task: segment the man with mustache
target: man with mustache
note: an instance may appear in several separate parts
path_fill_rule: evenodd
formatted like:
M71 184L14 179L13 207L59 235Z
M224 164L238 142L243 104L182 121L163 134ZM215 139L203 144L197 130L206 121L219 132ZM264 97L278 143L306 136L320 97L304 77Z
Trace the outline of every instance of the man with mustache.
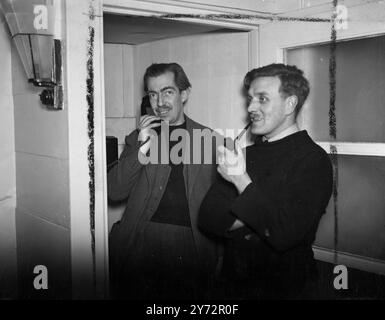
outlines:
M210 164L194 164L191 160L195 151L192 142L187 160L181 163L172 161L172 147L182 142L181 154L188 148L185 142L193 137L193 130L206 131L213 139L212 131L187 117L184 112L184 106L190 94L191 85L182 67L175 63L161 63L148 66L144 76L144 87L154 115L145 115L141 117L138 129L126 137L126 144L117 165L108 172L108 195L111 200L127 200L127 207L121 220L113 226L110 235L110 259L112 291L116 298L147 299L182 299L205 298L216 267L218 245L199 231L197 225L197 216L201 201L217 176L215 162L215 141ZM142 162L150 152L154 152L152 148L157 143L162 147L167 146L167 162L149 163ZM185 134L186 141L179 137L178 141L169 138L177 130ZM168 133L163 132L164 127Z
M271 64L248 72L244 80L244 88L246 92L251 123L251 132L257 136L256 143L248 147L243 152L238 146L235 152L219 146L219 162L218 171L223 178L213 185L203 201L199 218L199 227L206 233L226 241L223 272L226 293L222 292L223 297L250 299L255 298L294 298L299 297L306 283L317 275L312 248L320 218L324 212L331 196L333 180L331 164L327 153L310 138L306 130L299 130L296 118L309 93L309 85L301 70L296 67L282 64ZM235 174L232 165L236 159L240 174Z

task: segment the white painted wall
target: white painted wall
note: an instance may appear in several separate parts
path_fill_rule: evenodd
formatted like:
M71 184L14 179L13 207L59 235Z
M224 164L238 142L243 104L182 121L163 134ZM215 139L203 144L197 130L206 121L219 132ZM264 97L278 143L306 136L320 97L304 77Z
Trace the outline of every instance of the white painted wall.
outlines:
M16 192L15 159L14 115L12 88L11 53L11 45L8 28L0 15L0 55L2 62L2 78L0 82L0 135L1 139L0 148L0 175L1 179L0 186L0 281L0 298L13 298L16 294L16 243L15 220Z
M133 94L135 85L134 80L134 46L124 44L104 43L105 94L106 136L114 136L118 138L118 156L123 150L126 136L137 127L137 122L140 112L140 105L134 103L134 99ZM125 203L108 206L108 230L110 231L113 225L116 221L120 220L125 208Z
M106 135L118 137L119 155L123 149L125 136L130 132L136 128L138 117L140 113L140 105L135 104L133 96L134 92L134 46L122 44L117 44L106 43L104 46L105 85L105 89L106 97L105 101L106 123Z
M70 243L70 236L69 225L70 221L69 208L68 167L67 111L49 111L41 104L39 96L41 90L28 83L17 50L13 46L12 53L12 71L15 123L16 177L17 195L16 226L18 253L19 280L24 286L19 295L27 297L37 293L30 284L33 277L33 267L40 264L48 268L52 289L48 294L53 298L64 297L70 293L67 289L69 277L70 255L69 247Z
M39 95L42 90L28 83L25 72L16 48L12 45L11 59L12 63L12 91L14 107L16 175L17 204L16 209L16 226L19 291L20 298L43 297L48 298L62 298L71 296L70 283L70 221L69 200L68 127L68 114L67 109L60 111L48 110L40 101ZM36 265L44 265L48 269L50 291L36 291L33 287L33 270ZM55 21L59 26L62 20L59 14Z

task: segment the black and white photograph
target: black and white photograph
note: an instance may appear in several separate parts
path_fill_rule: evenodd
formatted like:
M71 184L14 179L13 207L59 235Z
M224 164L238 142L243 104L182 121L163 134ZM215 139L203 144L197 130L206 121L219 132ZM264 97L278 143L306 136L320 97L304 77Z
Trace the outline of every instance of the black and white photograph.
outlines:
M15 0L0 0L0 51L2 80L0 84L0 300L123 300L141 306L139 315L150 318L210 315L243 316L242 303L253 301L330 301L385 300L385 0Z

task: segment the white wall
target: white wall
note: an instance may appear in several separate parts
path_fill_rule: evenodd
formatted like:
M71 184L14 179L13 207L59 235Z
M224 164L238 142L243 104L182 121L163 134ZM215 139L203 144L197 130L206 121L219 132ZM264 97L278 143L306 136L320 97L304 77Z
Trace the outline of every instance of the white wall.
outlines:
M282 48L291 47L321 42L326 42L331 40L331 26L330 22L303 22L289 21L287 22L276 22L265 24L260 26L260 36L259 40L260 46L260 64L265 65L276 61L282 58ZM368 35L378 34L384 32L385 9L385 4L381 2L366 3L366 1L345 1L340 3L348 3L353 2L358 3L352 7L348 7L348 29L344 30L338 30L337 35L337 39L346 39ZM331 9L315 15L311 15L311 17L330 19L332 15ZM294 16L303 17L310 14L306 10L297 10Z
M15 296L16 292L16 243L15 220L16 193L15 160L14 116L14 111L12 91L11 52L11 46L9 33L5 23L0 15L0 55L2 62L2 78L0 82L0 135L1 139L0 148L0 175L1 179L0 186L0 280L0 298L10 298Z
M124 148L124 137L136 128L137 120L140 113L140 105L135 104L133 96L134 86L134 65L133 46L122 44L104 44L105 87L106 96L105 103L106 129L106 135L118 137L119 155Z
M70 297L70 234L68 144L68 127L67 110L57 111L48 110L40 101L39 95L42 90L28 83L16 46L12 45L12 86L15 120L16 181L17 193L16 222L19 292L21 298L41 297L50 298ZM44 265L48 268L50 290L45 290L38 291L33 288L33 268L37 265Z
M118 156L123 150L126 136L137 127L137 122L140 111L140 105L134 103L133 93L134 89L134 63L133 46L124 44L104 43L105 99L106 136L115 136L118 140ZM108 230L110 231L112 226L116 221L120 220L125 208L125 203L113 205L108 206Z

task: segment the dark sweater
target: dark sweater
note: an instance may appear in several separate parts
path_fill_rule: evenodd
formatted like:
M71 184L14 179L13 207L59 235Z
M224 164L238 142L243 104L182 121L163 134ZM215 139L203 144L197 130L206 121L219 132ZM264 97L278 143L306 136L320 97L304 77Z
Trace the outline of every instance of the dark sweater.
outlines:
M191 223L189 210L183 173L183 163L176 164L175 165L170 156L169 163L171 170L165 191L157 209L151 219L154 222L165 223L184 226L191 228ZM174 130L186 129L185 121L183 124L176 126L170 126L169 131L169 137ZM173 147L180 143L182 136L176 141L169 141L169 156ZM179 157L181 157L181 148L179 151Z
M256 287L260 289L258 295L269 290L275 294L291 291L302 287L307 278L314 274L314 263L311 245L314 241L319 221L326 208L332 192L332 167L327 153L311 140L306 131L300 131L277 141L266 143L260 141L246 149L246 169L252 181L240 195L232 184L222 179L212 186L202 203L199 218L199 226L203 232L226 241L224 261L224 274L226 278L242 285L252 298L256 293L249 291ZM231 232L227 231L237 218L247 226Z

